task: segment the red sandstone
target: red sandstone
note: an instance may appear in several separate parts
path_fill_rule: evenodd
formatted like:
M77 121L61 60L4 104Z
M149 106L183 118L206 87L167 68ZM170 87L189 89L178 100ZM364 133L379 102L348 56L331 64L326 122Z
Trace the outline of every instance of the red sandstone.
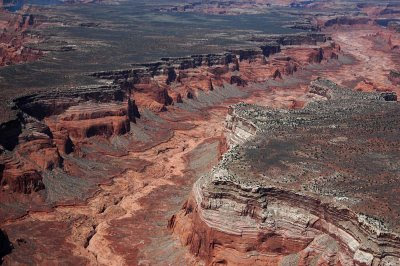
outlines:
M186 112L177 108L175 104L190 101L201 93L210 93L225 84L236 84L244 91L250 91L250 97L245 101L277 108L301 108L309 101L304 84L317 75L324 76L362 91L399 91L398 85L389 80L389 71L398 67L399 36L394 31L367 24L359 25L357 29L336 25L325 30L332 35L334 42L328 44L284 48L281 53L266 58L261 55L235 62L229 65L205 66L176 71L176 80L170 82L168 74L143 79L129 87L131 93L128 97L142 111L146 109L156 112L159 117L166 119L168 125L137 119L138 124L163 129L152 136L154 143L145 143L141 140L129 142L127 151L117 151L101 150L100 146L131 132L131 123L136 121L131 115L128 101L90 102L80 103L44 118L45 129L36 127L36 121L29 121L32 129L19 137L20 141L12 156L3 156L2 163L5 167L1 181L3 190L13 192L29 194L25 197L14 193L12 200L30 201L42 203L37 192L44 190L41 173L58 167L85 179L84 173L68 160L63 162L61 158L67 154L83 154L81 149L94 148L99 149L95 155L107 159L113 158L116 166L128 170L112 175L114 183L101 185L101 191L82 206L60 206L48 213L34 212L41 209L33 205L32 211L19 221L3 221L0 227L12 232L11 241L15 243L21 238L31 239L29 233L35 223L41 231L46 225L55 230L66 230L65 236L55 239L54 234L33 236L43 242L51 240L55 247L63 247L55 252L48 246L39 248L46 258L36 256L34 251L27 250L22 244L18 252L26 252L37 262L63 258L66 249L74 254L64 260L68 263L136 264L140 261L151 262L151 251L145 249L145 244L152 243L151 232L145 230L140 214L146 217L147 209L178 193L170 187L184 186L186 176L194 176L190 160L202 151L195 148L217 143L215 150L216 157L202 167L207 170L216 163L225 146L222 126L227 104L239 101L233 98L222 104L222 109L212 109L202 114ZM217 242L223 240L224 236L213 230L196 218L196 210L191 196L184 206L184 211L173 218L170 225L181 238L184 245L189 245L193 255L209 256L208 264L224 264L219 258L230 256L236 258L232 247L245 251L253 250L273 251L274 255L268 258L252 257L235 263L274 265L287 259L286 254L295 252L305 266L310 264L309 257L319 257L318 264L325 264L338 254L326 247L324 238L312 238L307 235L293 238L262 234L248 243L239 237L233 241L230 248L219 247ZM19 62L34 59L27 54L16 56L14 51L6 51L2 62ZM252 85L272 79L278 84L265 90L253 90ZM349 55L355 60L348 64L341 64L337 61L344 55ZM293 77L299 77L303 80L290 86L283 83ZM203 235L193 234L188 229L194 225ZM123 167L127 160L137 160L135 166ZM196 262L196 258L186 254L185 262ZM163 215L151 213L149 219L156 217L167 221ZM159 212L170 210L170 206L157 206ZM20 253L5 259L11 263ZM212 243L213 251L201 244ZM22 31L30 24L26 22L18 30ZM320 69L313 69L317 64ZM20 228L27 229L23 233Z

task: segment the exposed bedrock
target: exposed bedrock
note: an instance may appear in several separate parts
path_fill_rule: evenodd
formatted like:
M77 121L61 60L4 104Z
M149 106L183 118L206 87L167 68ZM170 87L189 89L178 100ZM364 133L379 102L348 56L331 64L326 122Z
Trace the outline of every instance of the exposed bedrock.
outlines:
M44 189L43 174L64 168L64 156L76 150L79 154L80 144L90 137L101 136L107 138L124 134L130 132L130 125L139 115L138 109L131 97L129 92L124 90L117 86L102 86L104 87L80 88L68 91L37 94L18 98L14 102L15 108L19 110L19 119L3 124L1 128L2 144L3 148L0 153L0 164L1 168L0 183L2 187L13 191L27 194Z
M91 75L104 79L109 79L121 84L137 86L154 82L154 77L158 77L156 81L163 82L169 85L176 80L180 83L182 75L185 76L185 70L205 67L222 66L227 66L231 64L238 64L237 60L255 60L263 55L267 57L280 52L283 46L302 45L316 45L327 42L329 38L321 33L302 33L300 34L276 35L265 35L252 37L249 41L260 43L259 48L249 49L243 49L233 50L220 54L193 55L188 57L170 58L163 58L158 62L135 65L132 69L116 71L107 71L94 73ZM234 68L230 68L234 71L240 69ZM162 83L158 85L166 85Z
M15 108L27 114L40 120L48 116L61 114L63 112L68 108L75 105L92 100L98 102L121 101L127 98L128 93L123 89L118 86L99 86L95 87L91 87L73 88L69 90L52 91L48 92L35 94L17 98L14 101Z
M396 94L386 93L368 93L346 90L329 81L319 79L310 84L310 92L317 98L303 109L295 110L279 110L245 104L234 105L230 110L226 122L229 131L228 138L231 147L217 167L196 182L189 198L180 212L171 218L169 226L196 257L208 265L380 265L400 265L400 206L396 202L399 181L398 170L400 166L398 162L399 138L398 134L400 107L393 99Z
M23 14L22 12L9 12L2 9L0 11L1 17L0 19L2 27L0 34L0 66L4 66L19 63L35 61L43 55L42 51L31 48L27 44L33 42L37 42L40 38L32 33L28 34L29 30L38 24L34 15L27 13ZM30 12L29 8L25 11Z
M373 24L374 22L375 21L367 17L353 17L345 16L341 16L331 19L330 19L324 22L323 26L328 27L330 27L336 25L348 25L367 24Z
M250 138L256 134L257 128L252 122L246 119L241 118L240 116L236 115L235 108L229 106L228 114L226 118L225 125L226 129L228 129L227 134L227 139L230 146L243 143Z
M69 108L62 114L49 117L45 119L45 123L49 126L53 134L57 134L57 137L65 133L65 139L69 139L73 142L92 137L98 135L108 137L115 135L121 135L130 131L130 117L135 118L134 115L128 115L128 102L115 102L103 103L87 102Z
M186 98L192 99L200 92L207 92L213 90L215 86L221 86L225 83L244 86L250 82L257 82L280 78L284 75L290 75L306 65L314 63L320 63L324 60L337 59L341 48L323 34L319 33L256 36L248 41L257 43L258 47L250 49L239 49L220 54L194 55L189 57L171 58L163 58L158 62L136 65L132 69L126 70L100 72L91 74L99 78L109 80L132 92L133 98L138 106L144 107L156 112L166 111L169 105L179 102L184 102Z
M256 49L231 51L223 54L207 55L197 55L185 58L164 58L159 62L140 65L140 67L129 70L102 72L94 74L96 77L113 80L113 85L85 87L32 94L14 99L13 108L18 114L15 120L1 124L0 131L1 138L0 161L0 183L3 192L0 193L4 206L0 208L0 214L5 213L12 216L7 208L17 201L11 192L26 195L17 216L33 206L41 206L43 201L52 205L61 202L72 202L90 197L97 185L130 168L139 169L146 167L147 161L131 159L120 159L131 151L136 151L164 141L171 137L173 127L186 125L173 125L153 114L167 111L169 106L207 94L217 88L229 84L242 88L250 83L263 82L272 79L281 79L311 64L317 64L334 59L340 51L340 47L320 34L299 34L281 37L270 36L271 43ZM135 124L138 118L142 118L143 111L146 126ZM37 199L31 204L27 202L30 197ZM308 45L298 46L304 43Z

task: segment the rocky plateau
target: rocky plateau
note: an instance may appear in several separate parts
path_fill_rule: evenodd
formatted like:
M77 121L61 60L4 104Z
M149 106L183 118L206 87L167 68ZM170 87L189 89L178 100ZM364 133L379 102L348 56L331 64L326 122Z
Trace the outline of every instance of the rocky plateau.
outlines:
M400 148L399 131L400 37L395 18L400 7L394 0L379 4L372 1L203 1L160 7L157 12L192 12L229 15L252 14L277 10L283 14L297 13L300 22L288 26L311 31L292 34L252 34L246 41L246 47L214 53L162 58L155 62L133 63L130 68L84 73L99 83L85 86L39 90L9 98L6 110L14 115L1 118L0 130L0 263L7 265L381 265L400 265L400 206L398 201ZM35 24L35 17L18 11L4 26L5 48L1 55L3 65L38 60L42 52L23 47L26 40L33 38L28 32Z
M230 148L219 164L195 183L190 197L180 212L171 218L170 226L192 253L211 265L223 264L236 265L394 265L400 264L398 220L400 210L396 204L398 176L397 158L399 149L397 145L398 113L397 95L390 93L372 93L356 92L339 87L330 81L319 79L310 84L309 92L317 94L320 99L311 102L303 109L290 111L274 109L246 104L239 104L231 107L226 120L226 126L229 131L228 141ZM372 160L371 156L382 159L378 161Z

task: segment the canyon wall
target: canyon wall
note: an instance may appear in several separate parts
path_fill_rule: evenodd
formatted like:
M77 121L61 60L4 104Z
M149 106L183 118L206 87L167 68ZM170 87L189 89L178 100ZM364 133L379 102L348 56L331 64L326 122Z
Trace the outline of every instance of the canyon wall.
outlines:
M84 261L135 264L144 256L151 256L160 261L165 257L164 245L145 246L141 239L154 238L151 231L163 225L172 212L166 213L163 199L168 199L171 206L178 206L176 194L182 183L191 183L185 174L195 175L187 168L206 168L217 161L225 143L215 114L225 112L226 102L237 102L249 95L248 101L268 105L273 102L295 110L279 110L242 104L229 108L225 123L230 150L211 173L199 179L183 209L170 219L169 226L194 255L194 259L210 264L311 265L315 264L360 265L389 265L398 263L398 207L396 203L398 156L398 111L396 94L350 92L326 81L318 80L305 92L309 80L320 74L342 81L358 82L358 90L383 91L391 88L384 83L378 86L377 81L383 76L395 85L397 81L395 66L384 56L373 54L371 50L395 56L399 40L386 34L377 34L375 28L366 33L346 32L335 39L321 33L308 33L285 35L255 35L248 39L249 47L218 54L195 55L178 58L163 58L157 62L133 65L130 69L91 73L107 85L52 90L16 98L9 104L17 115L0 125L0 226L10 237L0 235L2 254L7 264L25 259L37 262L65 259L67 263L80 264ZM330 30L335 34L338 26L348 30L347 19L331 21ZM180 157L197 144L199 156ZM216 157L206 161L209 146L218 150ZM214 123L214 127L206 125L201 133L194 133L199 123ZM216 137L211 143L198 144L204 135ZM160 178L160 173L179 179L176 183ZM352 55L344 54L336 39L346 46ZM361 40L374 48L355 46ZM73 250L74 255L65 256L65 250ZM366 78L362 82L356 75L361 74ZM376 73L374 65L384 67ZM373 60L365 66L364 58ZM334 17L323 17L321 23ZM156 236L163 239L165 231ZM297 109L310 102L305 109ZM40 234L49 228L51 232Z
M0 66L5 66L19 63L30 62L37 60L43 55L42 51L30 47L30 44L39 42L39 37L29 33L29 30L37 26L36 20L35 16L31 14L31 10L28 8L15 13L6 11L0 6L0 12L1 16L0 21Z
M286 75L290 75L305 66L336 59L341 48L321 34L300 34L284 36L272 36L253 41L260 45L256 48L231 51L221 54L198 55L182 58L164 58L159 62L139 65L128 70L100 72L91 74L112 84L101 86L91 86L37 93L13 99L12 106L16 113L16 118L1 124L0 177L2 206L0 211L4 220L21 216L29 210L47 209L58 204L72 204L86 199L98 190L98 185L109 182L112 178L130 168L139 169L150 163L137 159L123 159L129 152L142 150L167 140L172 136L172 129L188 127L181 123L172 123L155 115L179 106L186 101L190 101L204 94L226 85L241 88L250 83L267 81L269 79L281 79ZM113 157L113 165L108 161L107 156ZM18 204L20 208L10 208L14 204ZM228 92L224 97L230 97ZM136 123L139 118L142 123Z
M224 84L230 84L243 87L250 82L263 82L271 79L281 79L285 75L291 75L299 69L313 63L318 63L337 58L341 48L323 34L317 33L303 33L290 35L271 35L252 38L248 41L255 43L256 48L235 50L220 54L194 55L189 57L175 58L163 58L158 62L137 65L135 68L128 70L99 72L91 74L101 79L110 80L115 84L132 91L135 101L138 105L157 112L167 110L168 105L175 103L181 103L184 98L192 99L201 92L211 91L216 87L220 87Z
M217 167L194 183L191 195L180 212L171 218L169 226L195 257L209 265L278 265L396 265L400 263L400 239L398 218L400 209L395 203L398 175L386 167L384 159L374 164L369 156L384 158L398 155L398 138L397 133L399 108L396 95L392 93L374 93L368 94L344 89L329 81L318 79L310 85L309 91L318 98L303 109L294 111L270 109L248 104L240 104L232 107L227 118L228 137L231 147Z

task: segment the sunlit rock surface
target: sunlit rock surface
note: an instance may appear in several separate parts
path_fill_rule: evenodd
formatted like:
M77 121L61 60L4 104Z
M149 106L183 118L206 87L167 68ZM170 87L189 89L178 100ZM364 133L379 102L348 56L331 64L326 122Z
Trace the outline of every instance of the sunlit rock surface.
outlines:
M193 187L191 195L179 213L171 218L170 227L195 256L209 265L225 264L232 265L254 264L259 265L319 265L327 264L340 265L396 265L400 263L400 207L397 203L399 176L399 125L400 105L395 101L395 94L363 93L339 87L328 80L318 79L309 86L309 93L318 95L319 99L311 102L302 110L279 110L245 104L239 104L232 107L227 118L226 126L231 132L229 141L231 147L217 167L197 181Z

